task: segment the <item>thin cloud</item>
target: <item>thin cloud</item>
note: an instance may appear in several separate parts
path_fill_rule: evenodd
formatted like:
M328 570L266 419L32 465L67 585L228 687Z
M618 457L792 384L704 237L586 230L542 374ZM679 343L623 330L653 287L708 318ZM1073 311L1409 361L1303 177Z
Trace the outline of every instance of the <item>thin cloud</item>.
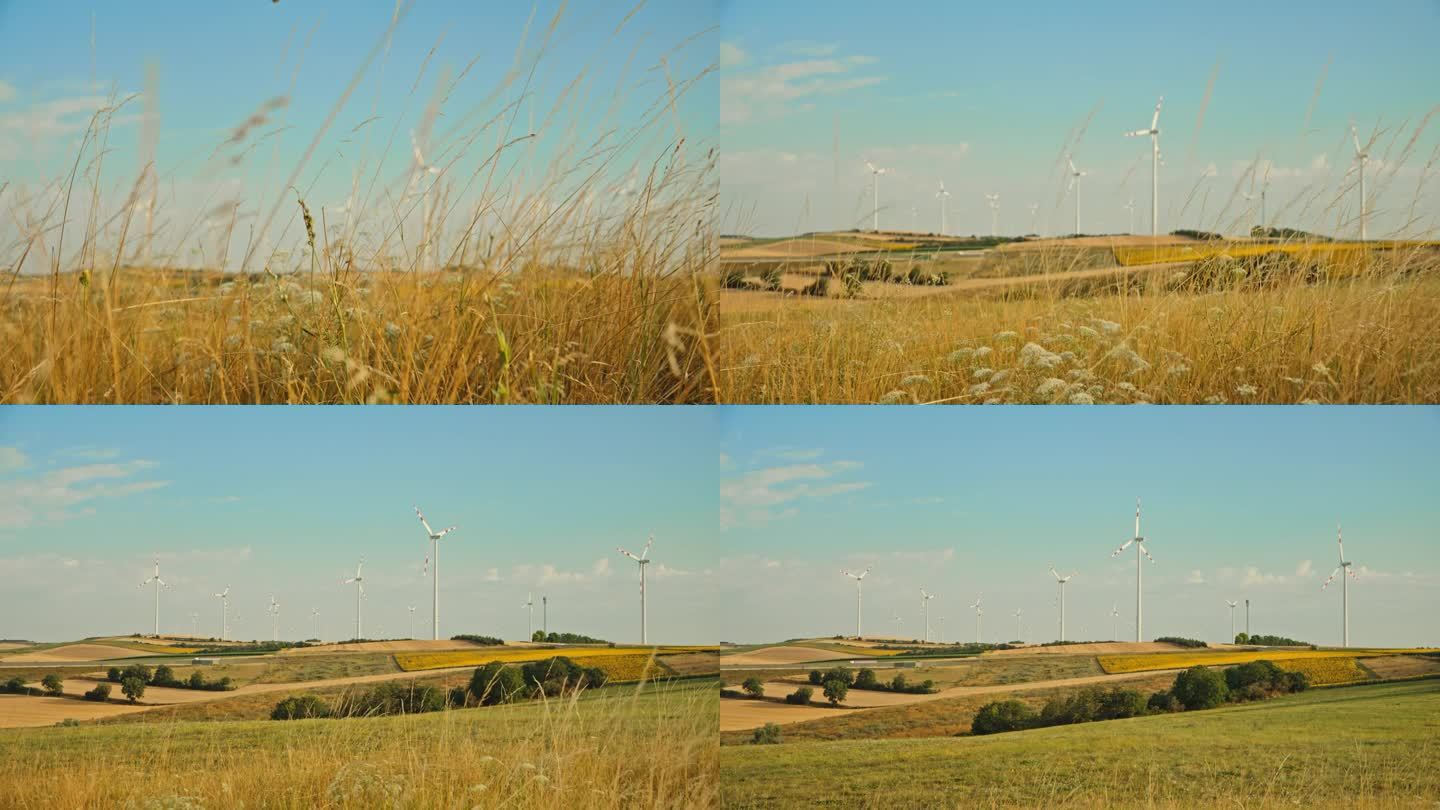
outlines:
M876 59L865 55L835 56L833 46L807 48L805 53L791 49L791 53L809 57L742 71L732 71L721 79L721 124L734 125L779 118L811 107L815 98L842 94L881 83L885 78L877 75L856 75L856 71L870 66Z
M37 475L9 480L0 495L0 528L22 529L44 524L52 525L93 513L92 502L126 498L168 486L170 481L146 479L142 474L154 466L153 461L136 461L91 464L60 468Z

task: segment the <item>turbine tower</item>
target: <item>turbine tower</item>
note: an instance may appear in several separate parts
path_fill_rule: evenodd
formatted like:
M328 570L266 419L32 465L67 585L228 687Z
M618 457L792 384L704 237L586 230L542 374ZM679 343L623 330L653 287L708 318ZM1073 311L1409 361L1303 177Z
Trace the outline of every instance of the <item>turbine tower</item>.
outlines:
M1013 614L1017 620L1017 628L1016 641L1023 641L1022 622L1023 608L1017 608Z
M940 235L946 235L948 230L947 213L947 200L952 194L946 190L943 180L940 182L938 191L935 193L935 197L940 200Z
M638 556L620 547L616 547L620 553L636 562L639 568L640 580L641 614L641 644L647 644L646 593L646 567L649 563L648 555L653 544L653 533L643 548L642 553Z
M992 223L991 236L994 237L998 235L998 215L999 201L1000 197L999 193L987 193L985 197L992 212Z
M977 601L968 607L975 609L976 623L976 644L981 644L981 618L983 614L983 610L981 606L981 594L977 594Z
M930 638L930 626L928 612L928 602L936 596L935 594L929 594L922 586L920 590L922 598L922 611L924 615L924 641L929 644Z
M321 639L320 628L320 622L319 620L320 612L318 608L312 608L311 616L314 622L314 637L317 641Z
M1067 155L1067 161L1069 165L1070 188L1075 192L1075 228L1074 232L1076 236L1080 235L1080 216L1081 208L1080 179L1089 173L1078 169L1075 165L1071 157Z
M278 617L280 605L275 599L273 593L270 598L270 603L266 610L272 615L272 642L278 642Z
M895 622L896 628L896 639L900 639L901 628L903 624L903 617L896 613L892 614L892 621Z
M1037 214L1039 206L1039 203L1033 203L1028 206L1030 213L1031 226L1030 231L1033 235L1040 236L1037 227Z
M227 640L228 634L228 595L231 588L227 585L225 589L220 593L214 594L215 597L220 599L222 603L222 632L220 638L222 641Z
M533 593L527 593L527 601L521 605L528 610L527 623L527 634L525 640L529 641L533 640Z
M542 631L548 640L548 596L542 596Z
M407 607L410 619L409 630L409 638L415 638L414 625L414 615L417 607L413 605Z
M1127 137L1139 137L1150 136L1152 143L1152 204L1151 235L1153 239L1158 234L1158 167L1161 159L1160 155L1159 140L1160 131L1158 123L1163 102L1163 95L1157 102L1150 127L1146 129L1125 133Z
M1124 207L1127 211L1129 216L1129 224L1127 233L1134 234L1134 214L1135 204L1133 199L1130 199Z
M356 607L355 636L356 640L360 640L364 638L363 633L361 606L361 601L364 595L362 570L364 561L362 556L358 562L355 576L351 578L343 580L341 584L346 585L354 583L356 586Z
M873 164L867 161L866 165L872 176L873 210L872 230L878 233L879 229L878 224L878 177L891 170L884 168L878 168Z
M1137 503L1135 525L1135 535L1132 539L1128 540L1112 553L1112 559L1118 556L1133 543L1137 549L1136 555L1137 565L1136 622L1136 643L1140 642L1142 638L1143 606L1141 598L1142 576L1141 555L1150 560L1153 564L1154 560L1144 546L1146 539L1140 534L1140 500L1137 496Z
M1118 605L1112 603L1112 610L1110 614L1112 621L1112 639L1119 641L1118 640L1118 618L1120 614L1118 610Z
M199 612L193 612L189 615L192 619L192 637L198 638L198 624Z
M1339 523L1337 525L1337 542L1339 546L1339 564L1322 586L1322 592L1339 574L1342 582L1342 647L1348 647L1348 579L1359 579L1351 568L1352 562L1345 559L1343 551L1343 540Z
M1049 569L1057 581L1059 588L1059 608L1060 636L1059 640L1063 642L1065 639L1065 584L1079 572L1072 571L1072 574L1062 578L1051 563Z
M862 583L865 576L872 570L868 567L859 574L855 574L847 570L842 570L842 574L855 580L857 591L857 631L856 636L857 640L863 639L861 616L862 592Z
M1353 119L1351 123L1352 140L1354 144L1359 181L1358 188L1360 200L1359 218L1360 236L1360 241L1364 242L1367 238L1365 180L1365 166L1368 160L1368 152L1362 149Z
M432 640L439 640L438 597L438 541L445 536L458 528L458 526L452 526L437 532L432 529L417 506L413 507L431 543L430 556L425 559L425 574L429 574L429 569L432 563L434 567L432 586Z
M939 626L938 639L938 643L944 644L944 634L943 630L945 618L943 615L936 618Z
M154 572L152 576L144 581L139 587L142 589L147 585L154 583L155 587L154 630L154 636L159 637L159 605L160 589L170 587L160 577L159 569L158 554L154 558Z

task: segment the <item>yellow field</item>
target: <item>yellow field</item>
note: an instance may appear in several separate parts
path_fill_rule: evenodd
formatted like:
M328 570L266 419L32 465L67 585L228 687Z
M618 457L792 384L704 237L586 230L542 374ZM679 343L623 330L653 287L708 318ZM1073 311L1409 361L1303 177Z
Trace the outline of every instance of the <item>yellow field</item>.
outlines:
M1359 668L1354 657L1333 657L1320 659L1277 659L1277 664L1286 671L1301 672L1308 676L1311 685L1325 685L1349 682L1366 679L1366 674Z
M1398 650L1390 650L1375 648L1352 648L1344 650L1311 650L1307 649L1271 651L1154 653L1150 654L1097 656L1097 661L1106 673L1112 674L1183 668L1199 665L1214 666L1245 663L1261 659L1288 662L1307 659L1354 658L1369 656L1408 654L1435 651L1421 648Z
M559 656L565 656L589 666L600 666L599 661L609 658L631 656L648 658L652 649L656 656L670 654L714 651L719 648L707 646L660 646L651 648L631 647L597 648L590 647L458 650L423 653L399 653L394 656L401 670L408 672L462 666L480 666L493 661L509 663L524 663Z

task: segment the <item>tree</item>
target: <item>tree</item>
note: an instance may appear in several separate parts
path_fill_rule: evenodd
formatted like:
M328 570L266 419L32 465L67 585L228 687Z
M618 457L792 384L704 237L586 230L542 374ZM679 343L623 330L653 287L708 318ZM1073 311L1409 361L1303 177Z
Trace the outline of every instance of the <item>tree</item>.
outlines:
M752 744L777 744L781 742L781 730L779 726L773 723L766 723L763 727L755 729L752 735Z
M823 673L818 669L816 670L811 670L808 675L809 682L813 685L822 685L824 681Z
M1237 691L1255 684L1266 690L1280 687L1284 678L1284 672L1279 666L1268 660L1256 660L1229 668L1223 673L1227 688L1231 691Z
M110 667L107 672L107 679L111 681L118 682L122 679L122 671L117 667Z
M476 669L472 676L468 689L469 694L481 705L493 705L510 702L522 697L527 688L522 674L513 667L507 667L503 662L494 661Z
M155 685L168 686L177 683L173 670L170 666L161 664L157 667L152 678L151 683Z
M867 668L862 668L857 672L853 686L860 689L875 689L880 685L874 671Z
M1099 712L1099 719L1119 719L1139 716L1145 714L1147 705L1146 699L1139 691L1117 688L1106 692L1101 698Z
M137 699L143 696L145 692L146 684L144 680L136 676L131 676L123 679L122 684L122 692L129 700L132 704L136 703Z
M809 687L800 687L785 698L786 703L797 705L809 705L813 695L813 690Z
M532 633L531 640L533 642L546 642L545 631L541 630L537 630Z
M198 690L205 688L205 682L203 674L197 670L192 672L188 680L189 688Z
M892 679L890 685L890 690L895 692L902 693L907 691L907 680L903 673L901 674L896 674Z
M1197 665L1179 673L1176 677L1171 693L1187 710L1206 709L1215 707L1226 701L1229 692L1225 679L1220 673L1203 666Z
M837 706L844 701L848 694L849 686L848 682L839 678L830 678L823 683L823 694L833 706Z
M303 719L329 717L331 713L328 705L316 695L308 694L297 696L288 697L278 703L272 712L271 719L278 720Z
M972 733L979 735L1024 729L1034 724L1036 720L1035 713L1023 702L1014 699L989 703L982 707L972 721Z
M1235 635L1234 643L1243 645L1249 643L1249 635L1243 631Z
M763 682L757 677L752 676L744 681L742 687L747 694L754 698L763 698L765 691Z
M88 700L104 702L109 699L111 688L108 683L98 683L93 689L84 693L83 697Z
M55 673L48 673L42 680L43 687L52 695L59 696L64 694L63 686L63 682L59 675Z

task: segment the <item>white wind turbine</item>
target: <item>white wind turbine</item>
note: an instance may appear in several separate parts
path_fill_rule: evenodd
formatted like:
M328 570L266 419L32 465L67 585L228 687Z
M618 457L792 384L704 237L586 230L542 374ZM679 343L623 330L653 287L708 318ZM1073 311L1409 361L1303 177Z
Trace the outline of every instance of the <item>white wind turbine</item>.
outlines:
M945 617L940 615L937 619L937 623L939 626L938 639L938 643L944 644L944 625Z
M410 621L409 626L409 638L415 638L414 621L414 616L417 606L412 605L407 607Z
M1134 215L1135 203L1133 199L1130 199L1124 207L1127 211L1129 216L1129 225L1127 233L1132 234L1134 233Z
M935 197L940 200L940 235L946 235L948 231L947 212L947 203L948 199L952 194L946 190L943 180L940 182L938 191L935 193Z
M969 607L975 610L976 622L976 644L980 644L982 636L981 631L981 618L983 614L983 610L981 606L981 595L977 594L977 601Z
M356 584L356 607L355 638L359 640L364 638L363 633L361 606L361 601L364 595L362 571L364 560L361 556L354 577L342 581L343 585Z
M1136 544L1137 576L1136 615L1136 641L1140 642L1142 638L1143 608L1141 595L1142 579L1141 555L1150 560L1153 565L1154 561L1145 546L1146 539L1140 533L1140 500L1137 496L1137 503L1135 525L1135 535L1132 539L1128 540L1112 553L1112 558L1116 557L1132 544Z
M314 638L319 641L321 637L320 628L320 619L319 621L320 612L318 608L312 608L311 614L314 624Z
M1065 584L1079 572L1072 571L1072 574L1064 577L1060 576L1052 563L1048 568L1057 581L1059 588L1059 605L1060 641L1065 641Z
M432 584L432 640L439 640L438 601L438 541L459 527L452 526L436 532L429 525L418 506L413 506L415 511L431 543L430 555L425 559L425 574L429 574L429 570L433 562L434 570Z
M895 633L895 638L897 639L901 638L901 629L903 625L903 617L897 613L892 614L892 620L895 624L896 628Z
M924 641L929 644L930 638L930 627L928 611L928 602L937 595L926 592L922 585L920 591L922 598L922 611L924 615Z
M858 575L847 570L842 570L842 574L851 578L856 581L857 595L857 631L856 636L857 640L863 639L861 616L862 594L862 585L864 577L872 570L868 567Z
M891 170L886 168L878 168L873 164L867 161L866 165L872 176L873 212L872 230L878 233L879 229L878 224L878 177L890 171Z
M528 610L527 625L527 633L525 640L530 642L533 638L533 593L527 593L527 601L521 605Z
M1158 167L1161 161L1159 143L1159 133L1158 122L1163 102L1163 96L1161 96L1155 108L1150 128L1125 133L1127 137L1139 137L1150 136L1152 143L1152 205L1151 234L1152 238L1158 234Z
M1350 126L1354 145L1359 182L1358 187L1360 202L1359 217L1360 241L1364 242L1367 238L1365 179L1365 166L1368 161L1368 152L1363 149L1358 139L1358 133L1352 118Z
M1337 575L1341 577L1342 585L1342 647L1348 647L1348 579L1359 579L1352 569L1352 562L1345 559L1343 551L1343 538L1339 524L1337 524L1337 542L1339 546L1339 562L1336 568L1322 586L1322 592L1335 579Z
M1033 203L1028 206L1030 213L1030 218L1031 224L1030 233L1040 236L1037 227L1037 216L1039 205L1039 203Z
M432 247L433 236L430 232L432 213L431 195L433 186L423 191L422 226L422 270L428 270ZM410 132L414 162L414 171L411 182L411 189L427 175L438 175L441 169L427 163L421 150L414 131Z
M152 576L144 581L139 587L142 589L147 585L154 583L155 587L154 630L154 635L159 637L159 623L158 619L159 613L160 589L170 587L160 578L158 556L157 554L154 558L154 572Z
M192 619L192 637L198 638L198 624L199 612L193 612L189 615Z
M998 215L999 201L1000 197L999 193L987 193L985 197L992 212L992 222L991 237L997 236L998 232Z
M1012 614L1017 620L1017 628L1016 641L1023 641L1022 620L1023 608L1017 608L1015 612Z
M1230 635L1227 643L1233 643L1236 637L1235 628L1235 610L1238 605L1237 601L1226 600L1226 603L1229 608L1230 614Z
M1080 179L1087 175L1088 173L1077 168L1074 163L1072 157L1067 156L1067 160L1069 167L1069 188L1073 190L1075 194L1075 229L1074 233L1078 236L1081 232L1080 227L1081 198L1080 189Z
M1111 638L1118 641L1118 618L1120 614L1118 610L1118 605L1112 603L1112 610L1109 615L1112 619L1112 634Z
M272 594L270 598L270 603L266 610L272 615L272 642L278 642L278 618L280 605Z
M641 614L641 644L647 644L646 584L646 569L651 560L647 558L653 544L653 533L638 556L617 545L617 550L625 556L636 562L639 568L640 580Z
M220 593L214 594L215 597L220 599L222 603L222 632L220 638L222 641L227 640L228 634L228 596L231 588L227 585L225 589Z

